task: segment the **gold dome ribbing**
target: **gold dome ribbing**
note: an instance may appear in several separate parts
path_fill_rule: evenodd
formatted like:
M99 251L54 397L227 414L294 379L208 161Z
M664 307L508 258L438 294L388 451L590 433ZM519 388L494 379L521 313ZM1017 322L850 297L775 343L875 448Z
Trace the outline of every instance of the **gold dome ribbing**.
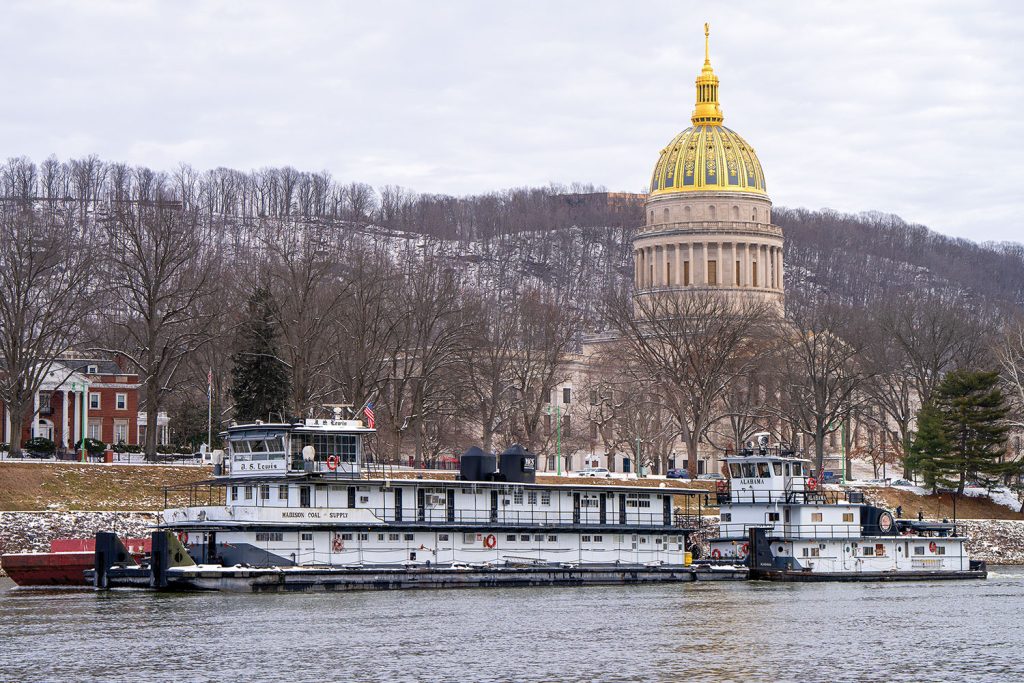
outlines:
M718 100L718 79L711 66L709 55L709 27L705 23L705 63L696 81L696 104L691 120L693 125L676 136L661 152L652 177L650 195L655 196L673 193L701 191L735 191L766 194L766 184L760 163L752 147L738 134L722 125L723 117Z

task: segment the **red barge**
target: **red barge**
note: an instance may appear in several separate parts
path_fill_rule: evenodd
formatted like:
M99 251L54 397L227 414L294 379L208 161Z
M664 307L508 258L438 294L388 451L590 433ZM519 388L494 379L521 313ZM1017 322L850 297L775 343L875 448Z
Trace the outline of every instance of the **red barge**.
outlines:
M87 539L56 539L51 542L50 553L13 553L0 556L0 566L14 582L20 586L92 586L91 582L86 580L85 571L93 568L95 561L95 538ZM124 544L137 560L151 552L151 538L133 538L124 540Z

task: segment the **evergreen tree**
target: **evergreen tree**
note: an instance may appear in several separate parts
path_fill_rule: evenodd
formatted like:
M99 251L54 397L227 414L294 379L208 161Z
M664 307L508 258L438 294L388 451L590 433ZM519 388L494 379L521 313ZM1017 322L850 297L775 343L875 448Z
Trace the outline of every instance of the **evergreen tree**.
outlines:
M939 475L938 464L948 453L951 449L943 424L943 415L933 403L927 403L919 411L917 417L917 432L905 460L905 467L923 478L926 486L933 489L936 485Z
M271 293L265 288L257 287L248 300L247 317L241 325L237 350L233 356L232 393L235 402L234 413L236 421L283 419L289 391L289 373L278 353L274 303Z
M993 485L1010 465L1003 463L1008 427L1005 419L1008 411L999 383L998 373L993 372L958 370L948 374L937 387L931 403L922 408L918 416L918 431L911 449L910 461L913 469L924 476L929 485L955 486L962 494L966 480L977 480Z

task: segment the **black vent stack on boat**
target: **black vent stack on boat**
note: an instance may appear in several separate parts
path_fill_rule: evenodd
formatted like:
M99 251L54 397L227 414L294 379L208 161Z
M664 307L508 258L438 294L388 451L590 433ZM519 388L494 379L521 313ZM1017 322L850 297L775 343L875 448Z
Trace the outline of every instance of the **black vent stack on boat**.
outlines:
M460 458L460 479L467 481L490 481L494 479L497 469L497 456L493 453L489 453L477 446L472 446L464 452Z

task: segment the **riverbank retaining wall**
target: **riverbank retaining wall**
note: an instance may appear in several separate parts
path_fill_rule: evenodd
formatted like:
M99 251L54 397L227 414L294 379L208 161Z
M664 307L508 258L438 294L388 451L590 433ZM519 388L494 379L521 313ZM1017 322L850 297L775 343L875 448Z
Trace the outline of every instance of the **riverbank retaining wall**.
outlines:
M158 514L151 512L123 512L89 511L71 512L60 511L26 512L0 511L0 554L23 552L49 552L51 540L59 538L92 538L97 531L112 531L123 537L145 537L152 531L148 528L157 522Z

